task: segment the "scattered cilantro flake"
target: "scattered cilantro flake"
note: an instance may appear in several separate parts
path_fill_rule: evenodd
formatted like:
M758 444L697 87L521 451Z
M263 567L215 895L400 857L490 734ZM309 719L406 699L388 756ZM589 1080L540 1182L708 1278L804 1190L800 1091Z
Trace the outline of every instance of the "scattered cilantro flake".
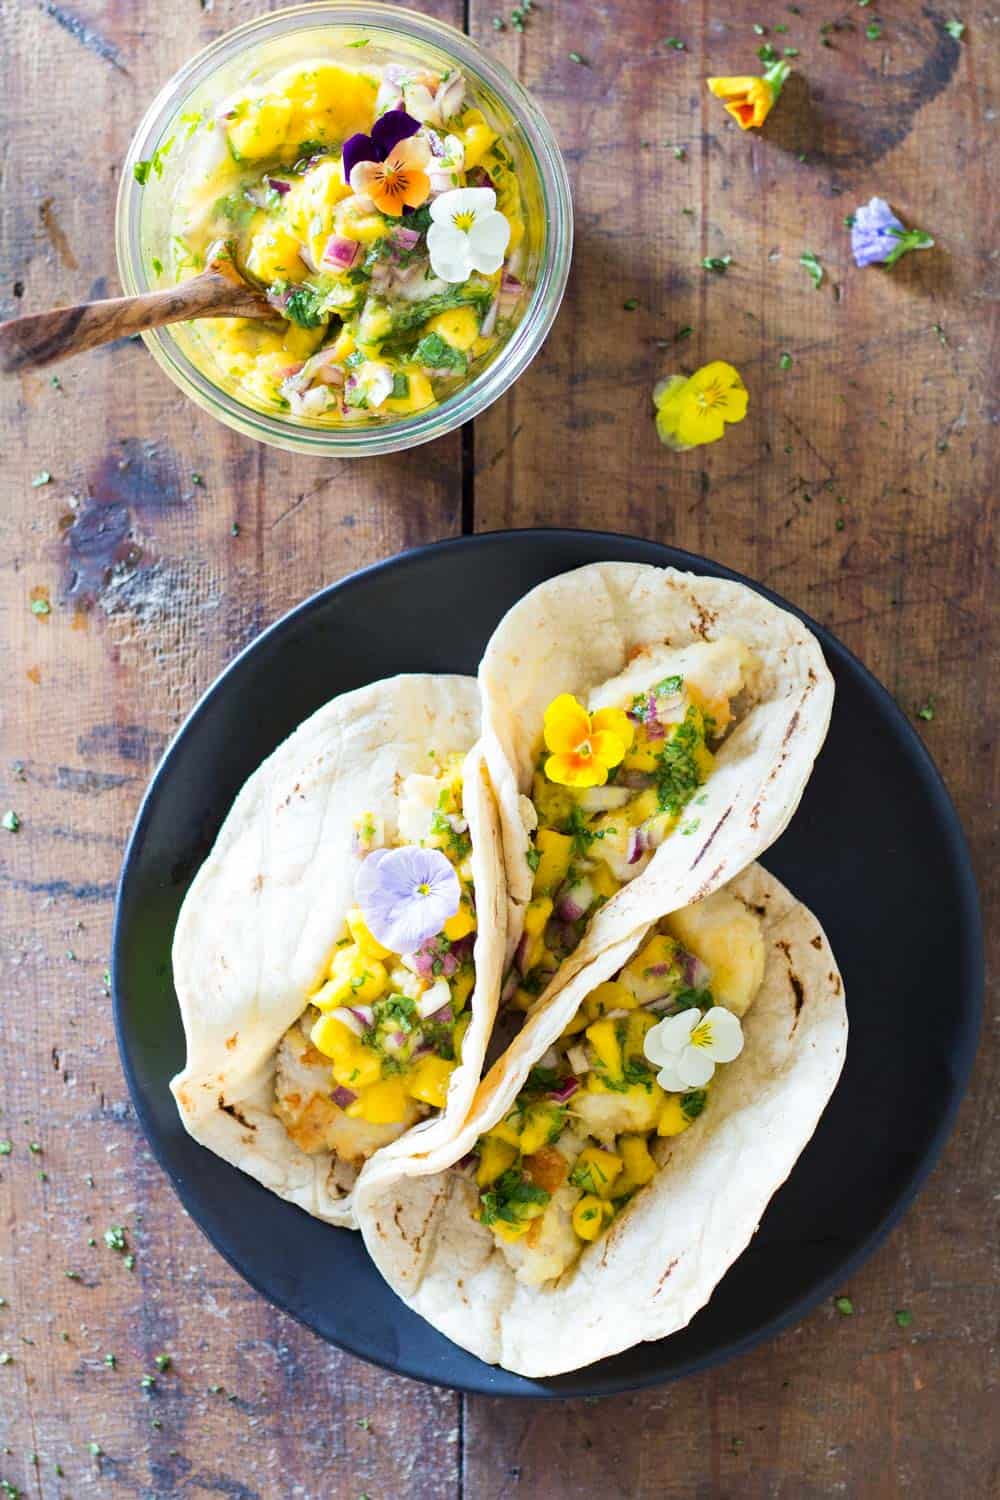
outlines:
M793 47L786 47L782 49L784 57L789 58L793 58L800 55L800 49Z
M576 64L584 66L589 66L589 62L577 51L571 51L569 54L569 60Z
M799 261L813 279L815 289L819 291L824 275L824 270L817 256L812 251L805 251L799 256Z
M772 44L768 43L763 43L757 50L757 55L760 60L767 64L773 64L779 60L778 53Z
M142 1389L148 1391L156 1389L156 1378L151 1374L145 1374L141 1377L140 1384Z
M363 1417L356 1420L356 1426L365 1431L370 1430L371 1423L369 1417Z
M21 827L21 821L17 813L12 809L8 809L0 820L0 824L4 830L15 834ZM0 1154L9 1154L9 1142L0 1143ZM6 1151L2 1149L5 1145L8 1149Z
M919 229L914 228L907 230L890 230L898 242L884 263L888 269L894 266L901 256L913 250L933 247L935 241L930 235Z
M231 526L230 533L233 537L239 537L241 529L239 523L234 521Z
M664 39L664 45L676 51L682 51L686 50L686 43L675 37L668 37Z
M163 265L159 258L154 255L151 259L151 265L154 275L159 276L163 273Z
M7 1365L13 1362L14 1356L7 1351L2 1351L0 1354L0 1365Z
M357 40L348 44L347 45L351 48L360 48L368 46L370 39L365 38Z
M32 599L30 606L31 612L35 615L41 617L48 616L51 612L51 606L49 601L43 597Z
M844 531L846 524L844 517L838 517L835 523L835 529L839 532Z
M686 149L684 146L676 145L673 148L674 157L679 160L686 160Z
M40 1143L36 1141L31 1141L29 1144L29 1151L33 1154L41 1154L42 1150L42 1147Z
M31 478L31 487L37 488L46 485L52 481L52 476L50 471L43 469Z
M917 717L926 722L930 722L934 720L935 716L935 695L928 695L925 703L916 709L916 713Z
M104 1364L113 1370L117 1368L117 1356L113 1353L106 1353L104 1356Z
M126 1250L126 1233L123 1226L110 1226L104 1233L104 1240L106 1247L120 1254Z
M843 221L845 227L852 228L855 223L855 214L846 214Z
M131 1253L128 1253L124 1256L123 1263L126 1269L130 1271L134 1269L135 1263L135 1255Z
M724 274L731 262L732 258L729 254L721 257L704 257L701 262L703 268L719 274Z
M172 1358L169 1354L163 1353L159 1353L153 1358L157 1368L161 1373L165 1373L171 1368L172 1362Z
M877 21L873 21L866 27L865 31L866 37L870 40L878 40L883 36L881 23Z
M965 24L957 18L952 18L945 22L945 29L952 38L957 41L961 41L965 31Z
M948 340L942 325L936 323L932 326L932 330L937 336L939 341L943 346L947 346Z
M93 1457L98 1458L103 1455L103 1450L100 1444L95 1441L88 1442L88 1451Z
M902 1329L908 1328L912 1322L912 1314L909 1309L902 1308L896 1310L894 1315L897 1325Z
M75 1270L66 1270L64 1273L66 1279L77 1281L81 1280L81 1273Z
M494 15L492 19L492 25L497 32L505 30L505 21L498 15Z
M844 1316L852 1316L854 1312L854 1306L852 1300L846 1296L841 1296L834 1299L834 1306L838 1313Z
M766 35L766 29L763 25L755 23L753 26L753 30L756 35L761 36Z
M6 1156L10 1155L13 1149L13 1143L8 1139L0 1140L0 1156Z
M638 299L633 297L627 299L623 304L623 309L627 311L634 311L639 307Z
M792 357L789 352L784 352L780 355L779 362L780 369L786 370L792 367L793 361Z
M784 23L780 23L775 25L774 29L776 33L783 34L788 32L788 26Z
M205 480L203 475L199 472L192 472L191 479L192 484L199 487L205 487Z
M148 159L136 161L133 167L133 173L135 180L140 186L144 186L148 179L152 166L152 161Z

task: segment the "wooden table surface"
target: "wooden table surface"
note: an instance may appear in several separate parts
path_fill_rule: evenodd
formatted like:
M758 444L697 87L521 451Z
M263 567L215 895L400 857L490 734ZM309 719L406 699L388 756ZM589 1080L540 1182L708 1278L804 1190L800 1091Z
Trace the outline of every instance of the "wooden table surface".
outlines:
M987 0L955 0L966 35L948 35L950 9L904 0L865 4L539 0L522 31L493 26L496 0L437 0L427 8L466 28L534 90L561 140L573 181L578 239L568 295L555 329L529 373L468 432L387 460L323 463L252 445L193 408L134 343L4 385L0 587L4 684L0 801L21 818L18 832L0 831L4 1026L0 1046L0 1241L0 1474L6 1495L432 1500L599 1496L790 1497L1000 1495L997 1410L998 1045L991 1020L955 1134L918 1204L850 1285L853 1317L825 1305L782 1336L723 1368L644 1394L542 1406L462 1397L391 1376L331 1350L247 1289L183 1213L137 1126L118 1062L106 978L114 883L138 801L161 752L189 707L233 654L289 607L344 573L413 545L465 531L543 523L623 529L705 553L774 587L841 635L911 714L933 699L933 717L915 721L959 804L990 912L996 913L996 579L992 549L997 279L995 133L1000 14ZM266 7L254 0L8 0L0 9L0 317L115 289L112 219L120 160L151 95L196 48ZM660 374L720 357L736 363L751 390L750 416L721 443L677 457L655 441L649 391ZM740 134L703 87L704 75L754 70L757 22L775 46L797 48L796 73L763 133ZM853 269L843 216L877 192L938 241L891 271ZM827 271L818 293L798 258L811 249ZM134 1262L103 1243L121 1225ZM733 256L724 276L701 269L709 255Z

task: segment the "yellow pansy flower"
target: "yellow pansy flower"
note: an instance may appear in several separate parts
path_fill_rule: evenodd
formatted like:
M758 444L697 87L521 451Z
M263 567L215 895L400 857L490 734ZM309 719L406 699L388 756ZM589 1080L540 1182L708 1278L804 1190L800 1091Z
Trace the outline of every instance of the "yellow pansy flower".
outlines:
M762 126L772 108L790 71L789 63L782 61L775 64L762 76L729 76L708 78L706 82L712 94L723 100L726 108L743 130Z
M658 383L653 392L657 433L663 443L678 452L717 441L724 435L726 422L739 422L745 417L748 404L748 392L739 374L733 366L721 361L713 361L688 378L678 375L668 377Z
M622 709L600 709L591 716L572 694L563 693L548 706L544 716L544 742L551 754L544 765L549 780L565 786L584 788L602 785L607 781L608 771L622 761L632 742L635 729Z

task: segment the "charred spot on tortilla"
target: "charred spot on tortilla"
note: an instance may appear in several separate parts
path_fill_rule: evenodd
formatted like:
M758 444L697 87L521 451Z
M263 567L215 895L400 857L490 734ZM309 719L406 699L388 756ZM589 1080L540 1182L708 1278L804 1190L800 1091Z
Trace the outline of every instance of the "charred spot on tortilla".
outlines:
M218 1106L220 1110L230 1116L248 1131L255 1133L257 1126L243 1115L237 1105L226 1102L222 1093L218 1097Z
M225 1040L225 1046L227 1050L232 1050L238 1045L238 1033L234 1033Z
M811 940L811 946L818 950L822 948L822 939L817 933Z
M653 1296L658 1296L668 1278L679 1263L679 1258L674 1258L668 1264L658 1281Z
M719 819L706 840L705 840L691 866L692 870L698 864L705 854L721 828L729 817L733 810L732 804L730 804Z

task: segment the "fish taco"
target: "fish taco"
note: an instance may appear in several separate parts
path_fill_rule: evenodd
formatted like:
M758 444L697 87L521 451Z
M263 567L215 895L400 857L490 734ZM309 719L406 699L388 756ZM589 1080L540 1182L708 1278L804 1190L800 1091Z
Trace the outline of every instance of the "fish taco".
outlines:
M183 1123L193 1137L285 1199L334 1224L354 1226L354 1186L367 1161L409 1132L427 1149L441 1148L458 1128L472 1103L496 1009L504 950L506 913L498 825L479 744L479 693L474 678L412 675L375 683L333 700L299 727L247 781L186 896L174 935L173 971L187 1042L187 1065L171 1083Z

